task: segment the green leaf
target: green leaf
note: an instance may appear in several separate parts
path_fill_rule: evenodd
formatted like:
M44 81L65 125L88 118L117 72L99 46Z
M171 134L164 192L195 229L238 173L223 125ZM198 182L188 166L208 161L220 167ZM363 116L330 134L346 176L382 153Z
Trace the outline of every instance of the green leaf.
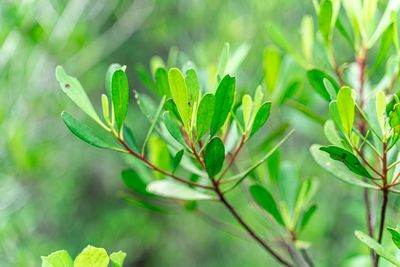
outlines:
M183 126L183 122L182 119L179 114L179 112L175 103L172 98L169 98L165 103L164 108L165 110L170 112L171 114L172 115L179 120L179 121Z
M103 138L98 135L90 128L86 125L82 123L75 118L70 114L67 112L63 111L61 115L62 118L65 124L72 133L80 139L87 143L96 147L103 148L119 150L115 147L114 146L107 143Z
M281 151L277 150L267 159L267 164L268 168L269 176L272 182L277 182L279 174L280 162L280 152Z
M279 51L273 47L269 47L264 50L264 53L263 60L265 75L265 82L267 90L267 92L271 97L271 95L275 88L278 80L281 62L281 57Z
M320 147L320 150L328 153L333 160L339 161L345 164L349 170L361 176L362 177L373 178L363 166L356 156L352 154L352 153L342 148L335 146L327 146L325 147Z
M357 238L380 256L384 258L396 266L400 266L400 261L394 256L386 250L376 241L372 238L366 234L365 234L360 231L355 231L355 234Z
M393 42L394 33L394 29L395 27L394 23L391 23L386 29L383 34L380 42L380 46L378 51L374 65L374 69L378 68L384 61L388 53Z
M187 87L188 93L189 116L189 118L192 118L192 115L195 103L197 103L198 106L199 104L200 90L200 83L196 72L194 69L190 69L186 71L186 75L185 82Z
M107 70L106 77L106 91L108 98L112 99L112 79L113 75L116 70L122 69L122 67L120 64L114 63L115 64L111 64Z
M359 178L361 177L356 176L351 172L349 170L345 165L339 162L332 159L329 154L320 150L321 146L315 144L310 147L310 151L314 159L320 166L333 175L337 178L347 183L367 188L374 188L374 186L364 182Z
M305 66L307 65L304 59L297 51L289 40L282 34L282 30L273 25L269 25L267 28L267 33L270 38L275 45L292 56L300 65Z
M246 129L250 126L249 124L251 116L252 108L252 99L250 95L246 94L245 94L242 99L242 104L243 116L244 124Z
M156 85L158 92L162 95L166 95L168 99L169 98L171 97L171 93L169 85L168 76L168 74L165 68L158 68L155 73L155 77Z
M145 149L148 141L154 130L155 126L156 126L164 106L165 100L165 96L163 96L161 100L157 110L151 122L150 128L148 130L142 147L141 154L144 155Z
M389 115L389 123L392 128L395 128L400 126L400 103L396 103L398 104L395 104L392 111Z
M238 185L251 173L259 166L265 162L270 156L274 154L274 152L278 150L281 145L293 134L294 130L290 132L285 136L273 147L259 160L244 171L241 172L225 180L227 182L235 182L235 184L229 189L226 191L230 191L232 190Z
M198 107L196 123L197 137L198 140L204 136L207 131L210 127L212 118L214 113L215 105L215 98L213 94L209 93L206 93L202 98L199 107Z
M109 262L109 258L107 253L105 249L92 246L89 245L77 256L74 262L74 267L108 267Z
M125 120L127 114L129 97L129 93L128 80L125 72L122 68L114 72L112 78L112 100L114 109L114 113L116 122L118 129L121 129Z
M218 69L218 75L221 77L225 75L227 67L227 64L229 60L230 52L230 45L229 43L225 43L224 46L223 50L222 50L219 58Z
M304 214L302 218L301 224L300 226L300 230L304 229L317 209L317 205L312 205L312 206L308 208L306 212Z
M211 123L210 134L212 136L218 132L225 122L233 106L235 99L235 90L236 82L235 78L228 75L226 75L219 84L215 94L215 107Z
M139 150L136 139L132 131L129 127L125 126L124 127L123 136L125 141L128 145L131 148L135 151L138 152Z
M324 125L324 132L326 137L330 143L334 145L339 146L342 144L342 139L339 135L336 129L335 124L332 120L327 120Z
M400 249L400 234L398 230L393 228L388 228L386 229L390 232L392 239L393 243Z
M98 116L91 103L88 97L80 83L77 79L71 76L67 75L63 68L60 66L56 66L56 78L60 85L64 93L66 93L69 98L83 111L96 122L103 126L104 125Z
M352 95L352 91L349 87L345 86L340 89L338 93L337 100L337 106L340 119L344 132L349 136L350 136L354 122L355 112L355 101Z
M146 85L147 89L149 89L154 91L154 90L156 87L153 80L151 75L149 71L141 64L137 64L135 67L136 74L138 75L139 79L145 87ZM161 93L157 91L156 93ZM157 89L158 91L158 88Z
M184 149L183 149L179 151L178 151L174 157L173 160L173 172L175 172L175 171L180 164L181 161L184 154Z
M112 267L123 267L123 264L127 254L125 252L119 251L117 252L115 252L110 255L110 259L112 263Z
M145 182L139 175L136 171L129 169L121 171L121 177L125 185L133 191L143 195L148 195L148 193L146 189L147 184Z
M250 136L252 136L265 124L269 117L270 113L271 106L271 102L264 102L259 109L256 114L253 124Z
M327 89L324 84L324 79L327 79L332 85L336 92L338 92L340 87L339 86L335 79L333 78L325 72L321 70L317 69L312 69L308 71L307 72L307 77L309 82L315 91L325 99L329 101L331 98L330 94L328 93Z
M384 117L386 113L386 97L384 92L382 91L378 91L376 95L376 113L379 125L381 129L382 134L385 134L385 117Z
M301 25L301 29L302 47L303 54L307 61L312 62L313 57L314 39L314 26L312 16L307 15L303 17Z
M399 11L400 7L400 6L397 0L391 0L385 5L386 9L384 13L381 17L375 31L372 35L368 41L368 48L372 47L376 41L377 41L393 20L391 18L393 13L397 13Z
M252 196L256 203L270 214L277 222L283 226L284 226L284 223L281 214L273 197L269 191L265 188L259 185L253 185L251 186L250 186L249 190Z
M157 180L159 181L154 181L150 183L147 187L148 192L159 196L176 199L185 200L213 200L217 199L213 196L202 193L191 188L178 182L167 180Z
M217 137L213 137L207 145L205 150L205 154L204 161L209 177L212 178L221 170L224 162L225 156L225 150L224 145L220 138Z
M319 29L325 43L325 44L330 45L330 42L332 38L332 29L331 24L332 26L333 12L333 6L331 0L323 0L320 4L320 8L318 16L319 22Z
M185 141L180 127L176 119L171 116L170 111L166 111L163 115L163 119L166 127L168 131L174 139L178 141L180 144L185 145Z
M183 76L179 69L175 68L171 68L168 73L168 78L172 97L176 105L185 127L188 128L190 119L189 114L189 107L188 105L189 101L188 90Z
M42 261L42 267L73 267L73 261L71 257L67 251L63 250L59 250L59 251L54 252L47 256L43 256L41 257Z

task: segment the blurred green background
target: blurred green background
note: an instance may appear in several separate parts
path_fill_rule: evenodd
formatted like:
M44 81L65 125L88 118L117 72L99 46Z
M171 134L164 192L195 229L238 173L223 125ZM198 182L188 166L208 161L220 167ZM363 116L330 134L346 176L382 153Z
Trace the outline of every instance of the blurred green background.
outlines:
M117 1L97 0L36 0L16 1L6 0L0 2L0 262L0 266L40 266L40 257L58 249L67 249L73 256L88 244L105 247L109 251L121 249L128 253L127 266L275 266L275 262L255 244L215 228L203 219L182 209L174 209L170 212L154 212L123 200L120 193L126 191L119 174L126 166L120 155L87 146L69 133L59 117L61 111L67 109L78 116L82 115L60 90L54 76L55 65L63 65L67 72L79 78L94 103L100 103L100 94L104 89L104 76L109 64L116 62L127 65L131 89L144 90L133 69L138 62L148 67L151 56L157 55L166 60L171 48L203 68L216 63L225 43L229 42L233 51L245 43L250 50L238 72L239 87L253 86L262 67L261 56L265 47L270 43L265 27L272 22L280 27L293 42L298 42L300 19L306 14L313 14L312 1L279 0L219 1L211 0ZM322 126L311 121L295 110L284 106L274 113L267 132L283 121L296 130L294 137L283 147L282 159L298 167L302 177L315 176L321 185L317 194L318 212L301 238L312 242L311 254L321 266L344 266L355 254L368 252L353 237L354 229L364 229L364 213L361 190L341 183L320 169L311 158L308 149L313 142L325 143ZM232 217L221 208L207 204L202 208L225 223L234 224ZM240 189L233 198L241 213L248 214L254 211L244 199ZM322 115L325 111L320 100L312 96L306 82L303 95ZM139 136L144 134L146 127L134 128ZM305 80L305 71L299 70L299 77ZM131 114L130 120L135 120L135 115Z

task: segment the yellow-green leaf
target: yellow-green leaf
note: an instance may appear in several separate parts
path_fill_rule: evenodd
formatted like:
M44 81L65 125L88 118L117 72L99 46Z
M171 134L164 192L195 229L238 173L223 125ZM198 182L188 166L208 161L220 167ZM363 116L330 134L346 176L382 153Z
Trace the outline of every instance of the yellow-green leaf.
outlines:
M107 253L105 249L92 246L89 245L77 256L74 262L74 267L108 267L109 262L109 258Z
M250 95L247 94L243 96L242 101L243 118L244 122L245 128L248 129L251 116L252 108L252 99Z
M355 112L355 101L352 95L352 91L349 87L345 86L340 89L337 98L337 106L340 119L343 128L345 132L348 136L350 136L354 122Z
M385 116L384 118L386 111L386 97L384 92L382 91L378 91L376 95L376 113L378 122L381 129L383 135L385 132Z
M272 47L267 47L264 51L264 55L263 59L265 75L264 80L265 78L265 83L268 95L271 96L271 95L274 90L276 86L279 75L280 68L281 62L281 57L279 52L276 48Z
M54 252L47 256L42 256L42 267L73 267L73 261L71 257L68 252L64 250L62 250Z
M188 90L183 76L179 69L175 68L171 68L168 73L168 78L172 97L176 105L185 127L188 128L189 126L189 122L190 118L189 113L189 109L188 100L189 102Z

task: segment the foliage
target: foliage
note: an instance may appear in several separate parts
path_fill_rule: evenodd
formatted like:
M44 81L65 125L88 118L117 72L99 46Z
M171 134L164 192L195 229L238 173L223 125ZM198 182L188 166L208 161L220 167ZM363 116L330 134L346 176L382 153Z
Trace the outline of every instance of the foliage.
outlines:
M108 267L110 262L112 267L122 267L127 253L120 251L108 255L105 249L89 245L76 257L74 261L66 250L62 250L56 251L47 256L42 256L42 267Z

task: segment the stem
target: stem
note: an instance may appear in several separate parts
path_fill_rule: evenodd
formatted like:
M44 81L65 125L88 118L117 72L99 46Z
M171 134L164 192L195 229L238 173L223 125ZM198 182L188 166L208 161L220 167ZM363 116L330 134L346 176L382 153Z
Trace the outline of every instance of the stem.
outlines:
M367 48L363 46L360 56L356 58L356 62L358 63L359 67L359 88L360 102L359 104L361 113L363 111L365 102L364 97L365 78L365 74L367 58ZM366 209L366 213L368 233L372 239L374 235L374 221L373 217L369 191L366 187L364 190L364 201ZM358 154L368 167L372 170L377 174L383 178L382 174L381 174L374 168L370 165L364 157L364 150L356 150ZM366 129L366 123L365 119L361 114L361 121L359 125L359 130L362 135L365 135ZM377 267L378 255L372 250L370 250L373 266Z
M253 239L267 251L279 262L284 266L289 267L293 267L293 265L284 259L265 242L262 238L258 236L255 232L243 219L235 209L225 198L223 194L220 190L218 183L215 179L212 179L214 186L215 191L217 194L221 202L229 211L242 226Z
M379 229L378 239L378 243L381 244L383 236L383 233L385 222L386 213L388 201L388 195L389 191L386 189L384 189L383 192L383 197L381 209L381 215ZM374 266L378 267L379 263L379 259L380 257L378 254L375 259Z
M378 237L378 241L379 245L382 242L384 226L385 224L386 213L388 201L388 196L389 192L388 190L387 175L388 171L387 166L387 144L385 141L383 144L383 152L382 167L383 177L382 182L383 180L382 190L383 196L381 208L380 220ZM378 266L379 260L379 255L377 255L375 263L375 266Z
M214 187L200 184L186 180L175 175L156 166L145 158L145 157L139 154L132 150L124 140L119 137L117 137L119 142L123 145L128 152L130 154L144 162L146 164L152 169L172 178L183 183L196 187L200 187L201 188L210 190L214 190Z

